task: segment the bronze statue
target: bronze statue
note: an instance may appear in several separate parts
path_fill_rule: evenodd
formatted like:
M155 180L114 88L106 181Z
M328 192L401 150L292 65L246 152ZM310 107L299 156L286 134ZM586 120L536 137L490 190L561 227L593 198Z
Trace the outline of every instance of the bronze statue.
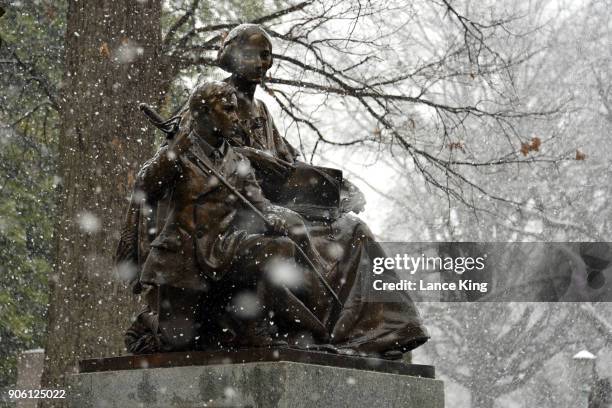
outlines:
M134 265L133 291L144 295L147 306L126 334L126 346L131 353L146 353L167 350L284 346L312 348L335 353L375 355L393 359L424 343L429 338L414 304L405 293L392 293L385 302L368 300L362 291L373 278L371 271L360 267L364 260L385 255L366 225L348 212L359 212L364 206L363 194L343 178L339 170L316 167L297 161L297 152L278 132L264 104L254 98L255 88L264 78L272 63L272 43L266 32L257 25L245 24L237 27L227 35L219 52L219 65L233 74L223 84L209 83L195 90L181 116L164 123L157 118L158 126L174 135L140 171L117 254L117 263ZM240 299L246 299L255 312L239 313ZM274 279L274 270L280 268L282 279Z

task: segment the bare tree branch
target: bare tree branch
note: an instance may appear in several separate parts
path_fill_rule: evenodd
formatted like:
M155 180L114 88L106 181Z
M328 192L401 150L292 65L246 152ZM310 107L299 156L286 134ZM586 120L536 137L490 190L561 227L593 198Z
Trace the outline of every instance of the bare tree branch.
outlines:
M178 30L191 18L193 17L196 10L201 0L193 0L191 5L185 13L178 19L174 23L169 29L167 33L162 42L163 49L165 48L170 44Z
M33 64L23 61L19 56L14 48L4 44L4 46L8 48L12 57L20 69L29 76L30 79L38 83L42 90L49 100L52 106L56 111L60 111L60 105L58 100L57 91L50 80Z
M175 55L183 50L188 42L199 34L216 31L230 29L241 23L239 22L231 22L227 23L217 24L191 29L180 38L172 48L175 50L173 54ZM289 14L303 9L312 3L312 0L308 0L297 4L250 21L251 23L258 24L262 24L272 20L274 20ZM166 43L167 46L171 46L170 38Z

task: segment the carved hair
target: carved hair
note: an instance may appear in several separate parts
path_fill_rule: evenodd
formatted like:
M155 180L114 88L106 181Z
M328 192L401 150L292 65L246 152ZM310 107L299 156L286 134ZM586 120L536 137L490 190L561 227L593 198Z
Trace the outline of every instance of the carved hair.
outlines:
M190 97L188 105L191 112L198 111L203 109L207 110L211 102L223 96L227 96L236 92L230 84L220 81L207 81L195 88Z

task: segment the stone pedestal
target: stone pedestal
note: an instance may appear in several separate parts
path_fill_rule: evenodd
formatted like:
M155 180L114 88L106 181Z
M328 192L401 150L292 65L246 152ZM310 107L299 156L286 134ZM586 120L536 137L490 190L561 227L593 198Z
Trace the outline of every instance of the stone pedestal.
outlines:
M433 367L377 361L355 357L340 357L342 367L331 365L335 357L320 353L272 351L246 358L234 355L227 357L224 364L217 363L202 353L174 353L150 356L146 359L131 357L132 361L116 359L91 360L80 365L85 372L72 376L71 386L67 393L73 408L114 407L180 408L221 407L285 408L314 407L365 407L444 408L444 393L442 381L432 379ZM188 365L169 367L168 358L173 365L186 360L191 360ZM326 359L327 364L312 363L320 358ZM348 368L347 365L357 366L361 364L367 368ZM287 361L300 358L311 362ZM213 364L200 365L195 361L203 361ZM134 364L138 364L149 367L137 368Z
M45 354L43 349L34 349L23 352L18 356L17 365L17 381L14 388L20 390L36 390L41 388L41 378L43 370ZM16 403L16 408L36 408L38 405L38 400L34 399L27 399L26 398L14 400Z

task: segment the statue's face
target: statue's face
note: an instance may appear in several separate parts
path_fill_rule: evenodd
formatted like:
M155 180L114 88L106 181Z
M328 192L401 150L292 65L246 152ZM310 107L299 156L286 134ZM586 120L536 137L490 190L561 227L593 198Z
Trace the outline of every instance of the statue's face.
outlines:
M239 122L237 114L237 99L235 93L231 92L218 97L213 101L210 113L211 123L214 129L216 130L225 137L230 136L235 130Z
M229 137L235 132L239 125L239 120L237 114L237 99L234 92L228 92L220 95L216 95L206 101L202 101L195 109L192 113L195 120L196 132L201 135L208 134L220 135L224 137Z
M232 59L233 73L241 78L251 82L261 82L267 71L272 66L272 49L267 39L262 34L253 34L244 40L236 42L233 46Z

